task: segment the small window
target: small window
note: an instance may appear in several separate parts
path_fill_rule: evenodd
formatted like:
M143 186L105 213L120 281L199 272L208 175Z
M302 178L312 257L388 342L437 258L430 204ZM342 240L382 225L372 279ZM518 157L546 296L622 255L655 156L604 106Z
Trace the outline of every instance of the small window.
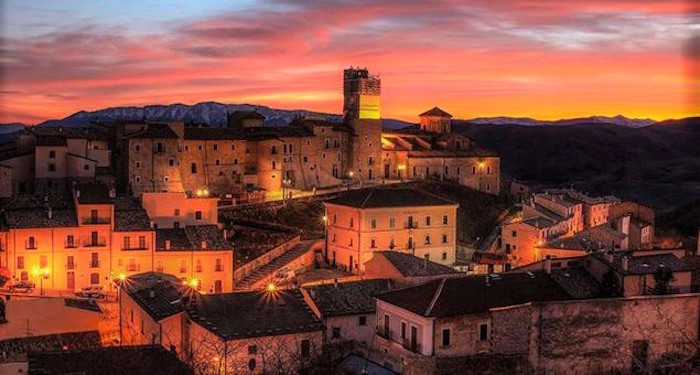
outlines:
M218 144L213 144L212 149L213 147L213 151L217 151L218 149Z
M90 167L89 169L89 164L84 164L84 170L89 171Z
M174 212L174 216L180 216L180 209L175 209Z
M447 260L447 253L445 252L442 253L442 258L440 259L444 260Z
M372 248L376 248L376 239L374 238L371 239L370 247Z
M171 167L175 165L175 163L174 159L170 158L172 159L169 159L169 166L171 166Z
M135 176L135 182L139 183L140 181L141 183L141 179L140 176Z
M431 244L431 237L428 235L426 235L425 239L425 243L426 245Z
M308 160L307 156L304 156L303 158L303 162L306 163L308 162Z
M512 237L517 237L517 231L513 230L512 233Z
M191 172L192 174L196 174L197 172L197 164L195 163L191 163Z
M407 327L407 326L406 322L401 322L401 337L402 339L406 339Z
M376 219L372 218L371 221L371 229L376 229Z
M448 215L443 215L442 221L443 225L448 225L449 219Z
M201 220L202 218L202 212L200 211L196 211L195 214L195 219L197 220Z
M391 217L389 221L389 226L391 229L395 228L395 218L393 217Z
M50 172L54 172L56 171L56 167L54 163L50 163L48 166L48 168Z
M446 234L443 234L442 237L442 243L446 243L448 242L448 238Z
M426 226L430 226L431 224L431 218L430 216L426 216L425 220L425 224Z
M215 165L218 165L216 166L220 165L220 160L218 159L215 160Z
M49 151L49 158L55 158L56 156L56 152L54 150L50 150L52 151Z
M135 150L136 152L140 152L141 148L140 144L136 144L135 146Z
M332 330L332 334L331 338L334 339L338 339L340 338L340 334L341 330L340 327L333 327Z
M360 316L359 319L358 325L363 326L365 326L367 323L367 317L365 316Z
M479 340L482 341L488 340L488 324L484 323L480 323L482 324L479 324Z
M301 343L301 356L304 358L309 358L311 353L310 352L310 340L306 339L308 340L302 340Z
M350 218L349 227L352 228L354 227L354 218Z
M451 334L450 329L443 329L442 332L442 347L446 347L450 346L450 344Z

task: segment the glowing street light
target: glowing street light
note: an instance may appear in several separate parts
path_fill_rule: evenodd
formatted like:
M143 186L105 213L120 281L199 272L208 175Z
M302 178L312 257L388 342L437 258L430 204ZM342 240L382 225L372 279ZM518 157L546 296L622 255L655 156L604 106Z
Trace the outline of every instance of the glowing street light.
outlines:
M118 280L121 282L122 282L126 279L126 275L124 273L120 273L118 276Z
M274 283L270 282L271 283L268 283L266 288L268 292L275 292L277 288L277 287Z
M47 279L50 274L50 269L46 268L43 268L35 267L32 269L32 273L34 277L39 277L40 283L40 295L43 295L43 281L46 277Z

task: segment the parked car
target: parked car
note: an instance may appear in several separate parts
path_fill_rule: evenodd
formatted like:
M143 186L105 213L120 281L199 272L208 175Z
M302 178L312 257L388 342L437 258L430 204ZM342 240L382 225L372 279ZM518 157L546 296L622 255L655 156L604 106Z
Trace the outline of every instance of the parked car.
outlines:
M35 288L35 283L30 281L20 281L12 285L8 288L10 292L19 293L28 293L32 292Z
M105 294L103 286L99 285L91 285L93 286L84 287L79 291L75 293L76 297L95 299L102 299L106 298L106 294Z

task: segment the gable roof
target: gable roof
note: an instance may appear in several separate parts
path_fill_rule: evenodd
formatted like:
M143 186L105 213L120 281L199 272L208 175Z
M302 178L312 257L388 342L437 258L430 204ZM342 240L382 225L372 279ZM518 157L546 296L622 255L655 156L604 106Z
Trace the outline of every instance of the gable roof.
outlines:
M223 232L215 225L189 225L184 228L165 228L156 230L156 251L173 251L184 250L188 251L195 250L203 251L210 250L228 250L233 249L231 245L223 236ZM166 249L165 243L166 239L170 241L170 249ZM206 249L201 246L202 241L206 241Z
M367 314L375 312L375 303L374 296L379 293L387 291L391 289L390 280L384 279L374 279L372 280L366 280L310 286L304 287L323 317L362 314Z
M419 117L428 116L451 117L449 118L453 117L452 115L443 110L436 106L432 108L420 114Z
M417 286L379 294L377 299L426 317L445 317L468 314L483 313L490 309L532 302L555 301L573 299L570 295L544 271L525 273L501 274L496 277L488 276L471 276L455 278L444 278L436 280Z
M196 304L191 304L187 311L192 320L211 332L225 340L233 340L245 338L280 335L305 332L319 331L323 330L323 325L304 300L300 290L281 290L274 292L261 291L214 294L201 295Z
M412 277L429 276L457 274L458 272L451 268L428 260L424 258L417 257L411 254L394 251L377 251L373 256L378 256L383 257L388 261L405 277Z
M679 258L671 253L636 256L627 256L628 262L628 269L625 271L622 266L622 259L626 254L617 252L613 256L613 263L607 261L604 253L594 253L593 255L613 268L622 275L636 275L653 274L661 267L665 267L674 272L681 272L692 271L695 269L690 258Z
M326 201L326 203L331 204L361 208L411 207L420 206L429 206L458 205L456 203L438 196L407 188L369 188L340 193L336 198Z
M178 135L166 124L150 123L146 125L146 128L140 131L126 135L125 138L134 138L141 139L145 138L162 139L179 139Z
M125 281L121 282L123 290L151 317L156 321L159 321L180 312L184 310L183 297L197 294L192 289L186 286L175 276L168 274L153 272L147 272L128 277Z

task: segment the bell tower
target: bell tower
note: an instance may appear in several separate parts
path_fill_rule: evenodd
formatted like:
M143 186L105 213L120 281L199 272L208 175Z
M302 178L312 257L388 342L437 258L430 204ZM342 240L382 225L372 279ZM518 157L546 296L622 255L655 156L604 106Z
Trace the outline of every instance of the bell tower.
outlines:
M381 178L380 174L381 158L381 134L382 126L380 114L380 104L381 82L378 75L373 75L365 68L350 68L344 70L343 82L344 92L344 102L343 113L345 124L353 129L353 134L350 138L351 146L347 148L351 154L346 159L350 161L346 175L354 180L373 180Z

